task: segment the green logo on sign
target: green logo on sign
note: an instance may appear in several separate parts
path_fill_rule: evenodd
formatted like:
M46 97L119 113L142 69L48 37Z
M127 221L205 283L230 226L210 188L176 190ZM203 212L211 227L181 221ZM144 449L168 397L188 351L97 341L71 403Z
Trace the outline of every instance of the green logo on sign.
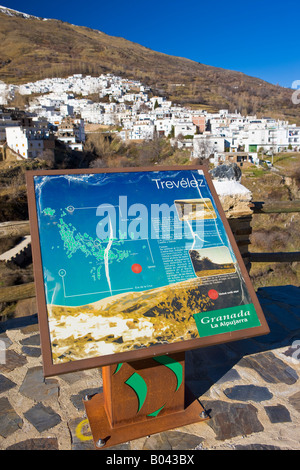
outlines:
M255 308L253 304L248 304L207 312L197 313L193 315L195 320L199 335L202 337L225 333L256 327L261 325L256 313Z

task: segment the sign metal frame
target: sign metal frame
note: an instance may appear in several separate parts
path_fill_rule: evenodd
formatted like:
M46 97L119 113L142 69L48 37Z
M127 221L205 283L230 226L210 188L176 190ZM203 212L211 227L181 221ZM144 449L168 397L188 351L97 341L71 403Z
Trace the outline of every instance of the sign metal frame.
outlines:
M118 363L131 362L157 356L166 355L228 342L268 334L269 328L260 305L235 239L233 235L210 176L205 165L190 166L168 166L117 168L89 169L47 170L36 170L28 171L26 175L32 252L38 313L44 374L47 377L82 370L112 365ZM160 344L129 351L89 358L54 364L52 358L50 335L46 302L42 260L34 181L34 176L71 175L107 173L152 172L176 171L180 170L202 170L207 184L214 201L246 285L250 297L261 325L249 328L167 344Z

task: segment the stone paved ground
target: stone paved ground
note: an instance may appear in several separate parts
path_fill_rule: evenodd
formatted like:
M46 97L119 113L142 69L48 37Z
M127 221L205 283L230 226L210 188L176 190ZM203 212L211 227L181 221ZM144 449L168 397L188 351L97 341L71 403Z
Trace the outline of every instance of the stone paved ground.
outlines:
M222 449L300 449L300 288L292 286L259 288L258 296L271 330L270 335L188 352L186 362L186 381L210 415L210 420L125 443L115 448L136 450L145 449L159 450ZM6 343L6 363L0 366L0 449L57 449L61 450L94 449L89 428L84 415L82 399L85 395L99 392L102 383L101 372L97 369L69 374L49 379L43 379L37 315L31 315L0 324L0 340Z

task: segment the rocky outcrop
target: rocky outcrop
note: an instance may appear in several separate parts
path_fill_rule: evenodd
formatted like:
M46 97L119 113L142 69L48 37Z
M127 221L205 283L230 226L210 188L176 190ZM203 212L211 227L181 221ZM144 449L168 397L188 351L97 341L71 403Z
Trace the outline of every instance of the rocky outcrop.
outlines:
M250 207L250 203L252 200L252 193L244 186L240 183L242 174L240 169L236 163L231 164L226 164L220 165L211 170L210 173L217 193L219 197L224 211L227 218L231 218L246 217L252 215L252 211Z
M240 183L235 180L213 180L216 191L218 195L227 219L252 216L252 209L250 208L250 204L252 200L252 193Z
M213 179L222 180L230 180L241 181L242 172L239 166L235 163L231 163L229 164L225 164L219 165L210 170L210 174Z
M298 179L289 176L285 176L287 177L284 177L284 182L288 187L292 197L296 199L300 199L300 184Z

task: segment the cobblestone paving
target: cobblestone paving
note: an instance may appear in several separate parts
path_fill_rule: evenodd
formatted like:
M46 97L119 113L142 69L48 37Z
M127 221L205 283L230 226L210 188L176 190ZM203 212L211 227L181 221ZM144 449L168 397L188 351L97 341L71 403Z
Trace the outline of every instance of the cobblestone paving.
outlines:
M249 449L253 450L300 449L300 288L292 286L259 288L258 296L271 330L269 335L188 352L186 356L186 382L204 407L211 418L207 421L152 435L116 446L114 449L179 450ZM102 386L101 369L66 374L45 380L43 376L37 314L0 323L0 344L5 343L6 362L0 365L0 449L33 450L48 449L57 450L93 450L94 446L85 415L82 400L85 395L100 392Z

